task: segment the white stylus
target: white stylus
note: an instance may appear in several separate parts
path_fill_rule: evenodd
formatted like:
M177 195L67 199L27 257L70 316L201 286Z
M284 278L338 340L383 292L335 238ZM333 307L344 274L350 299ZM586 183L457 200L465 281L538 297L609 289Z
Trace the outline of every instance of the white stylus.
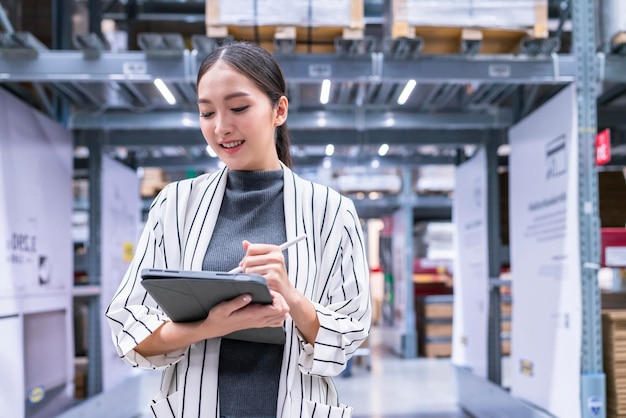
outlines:
M303 240L306 238L306 234L302 234L291 240L279 245L279 250L283 251ZM239 273L243 271L242 267L237 267L227 272L230 273Z

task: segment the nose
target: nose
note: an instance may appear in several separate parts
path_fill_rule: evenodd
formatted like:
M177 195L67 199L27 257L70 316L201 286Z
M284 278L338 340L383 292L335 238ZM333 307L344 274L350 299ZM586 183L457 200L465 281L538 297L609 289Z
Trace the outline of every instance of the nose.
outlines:
M220 137L225 137L229 135L232 131L232 128L228 119L228 117L224 116L216 116L215 121L215 134Z

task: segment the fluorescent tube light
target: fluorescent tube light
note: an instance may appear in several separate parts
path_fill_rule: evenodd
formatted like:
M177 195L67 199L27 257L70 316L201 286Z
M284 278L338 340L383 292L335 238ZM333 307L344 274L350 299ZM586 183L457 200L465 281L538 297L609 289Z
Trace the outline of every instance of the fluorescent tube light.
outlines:
M416 81L412 79L407 82L407 83L404 88L397 100L398 105L404 105L410 96L412 92L416 85Z
M162 95L164 97L168 104L172 105L176 104L176 100L172 93L161 79L158 78L154 80L154 83L157 88Z
M383 144L379 147L378 154L380 156L384 156L388 153L389 149L389 145L387 144Z
M335 148L333 144L328 144L326 147L325 152L326 156L331 156L334 154Z
M331 82L329 79L325 79L322 83L321 91L320 96L320 100L321 104L327 104L329 101L330 94Z

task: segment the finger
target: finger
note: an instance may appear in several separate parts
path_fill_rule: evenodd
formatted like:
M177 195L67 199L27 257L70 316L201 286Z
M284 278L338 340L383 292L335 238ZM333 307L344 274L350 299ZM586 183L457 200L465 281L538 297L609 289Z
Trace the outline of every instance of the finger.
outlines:
M249 244L246 249L248 255L260 255L267 254L273 251L277 251L280 252L277 245L257 243L253 244L251 243L247 243Z
M230 310L232 312L236 311L250 304L251 300L252 300L251 295L247 294L245 294L237 297L231 300L224 302L223 302Z

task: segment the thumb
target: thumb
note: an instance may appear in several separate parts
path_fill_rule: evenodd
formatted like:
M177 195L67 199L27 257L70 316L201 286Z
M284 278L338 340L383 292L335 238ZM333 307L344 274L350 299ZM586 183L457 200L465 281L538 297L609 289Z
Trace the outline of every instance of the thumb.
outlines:
M232 308L232 312L233 312L246 306L251 302L251 295L247 294L245 294L237 297L227 302L230 306Z

